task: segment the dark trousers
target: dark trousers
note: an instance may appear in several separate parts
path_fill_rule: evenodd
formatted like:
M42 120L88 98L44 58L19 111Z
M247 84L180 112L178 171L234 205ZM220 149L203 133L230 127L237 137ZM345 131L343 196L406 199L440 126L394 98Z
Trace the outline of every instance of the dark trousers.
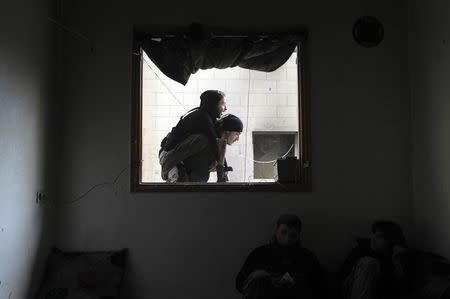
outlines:
M249 283L245 290L244 294L246 299L312 299L312 296L310 292L299 286L287 287L278 287L274 286L272 282L270 277L261 277L263 278L256 279Z
M213 153L208 150L203 151L198 153L187 158L182 162L185 168L186 174L186 182L208 182L210 176L209 167L214 160Z

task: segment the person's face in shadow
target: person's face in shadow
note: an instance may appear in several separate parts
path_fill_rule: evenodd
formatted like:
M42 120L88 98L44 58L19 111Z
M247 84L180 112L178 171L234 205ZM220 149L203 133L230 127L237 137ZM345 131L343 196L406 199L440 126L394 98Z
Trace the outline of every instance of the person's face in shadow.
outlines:
M391 242L385 238L384 234L379 229L372 234L371 239L371 246L372 250L380 254L385 255L389 255L392 249L392 242Z
M298 229L294 227L290 227L285 224L280 224L276 230L276 237L277 243L281 246L288 246L296 244L299 241L300 237L300 233Z
M219 116L220 117L221 117L223 113L227 111L226 100L227 99L223 98L217 103L217 108Z
M237 141L238 141L240 136L240 132L232 131L225 131L223 136L226 138L227 145L231 145Z

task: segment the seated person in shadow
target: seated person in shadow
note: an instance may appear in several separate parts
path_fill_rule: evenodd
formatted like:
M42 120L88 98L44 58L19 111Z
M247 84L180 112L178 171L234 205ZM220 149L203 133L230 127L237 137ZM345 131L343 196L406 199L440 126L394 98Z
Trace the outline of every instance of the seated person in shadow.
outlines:
M397 223L390 221L375 221L372 225L372 234L370 239L358 239L358 246L350 252L341 269L339 280L343 299L375 299L386 298L399 299L404 297L407 290L407 283L404 271L405 263L407 262L408 250L406 249L405 240L401 227Z
M320 265L315 255L310 251L302 246L300 236L302 225L301 220L295 215L281 215L277 222L275 234L273 240L268 244L254 249L247 258L236 278L236 287L239 292L243 294L245 298L252 299L270 299L274 298L281 299L289 298L308 299L319 299L326 298L325 286Z

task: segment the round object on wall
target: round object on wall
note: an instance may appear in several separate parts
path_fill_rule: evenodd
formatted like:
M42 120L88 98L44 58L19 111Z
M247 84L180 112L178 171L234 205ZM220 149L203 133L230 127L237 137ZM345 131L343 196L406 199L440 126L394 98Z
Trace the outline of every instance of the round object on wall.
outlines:
M370 16L363 16L356 21L353 27L353 34L355 41L362 46L367 48L374 47L381 43L384 37L384 30L383 26L379 20L374 17Z

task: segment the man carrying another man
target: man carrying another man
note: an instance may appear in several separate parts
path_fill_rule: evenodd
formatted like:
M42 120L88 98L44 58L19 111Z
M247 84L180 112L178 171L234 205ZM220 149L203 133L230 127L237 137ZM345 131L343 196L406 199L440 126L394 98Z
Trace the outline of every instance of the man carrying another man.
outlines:
M243 128L243 124L239 118L230 114L218 119L226 109L226 105L225 96L223 92L215 90L207 90L200 96L201 102L199 107L192 110L182 117L178 123L161 143L161 148L159 156L162 168L161 173L162 178L167 181L172 183L177 182L207 182L211 171L217 171L218 175L218 182L228 181L226 173L231 168L228 168L225 158L226 145L231 145L238 140Z

